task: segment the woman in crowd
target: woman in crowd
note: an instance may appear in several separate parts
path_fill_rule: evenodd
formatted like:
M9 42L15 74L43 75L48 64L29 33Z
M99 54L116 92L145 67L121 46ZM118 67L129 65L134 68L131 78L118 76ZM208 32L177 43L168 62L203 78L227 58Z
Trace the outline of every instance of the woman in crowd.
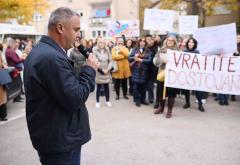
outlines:
M24 49L22 57L25 59L26 59L32 49L32 46L28 45L26 45L25 49Z
M6 91L5 86L0 84L0 120L5 121L7 120L6 115L7 117L7 105L6 107L7 101L7 95ZM3 47L1 43L0 45L0 70L5 68L6 67L3 62L2 55Z
M148 74L147 86L148 102L152 104L154 100L154 82L156 81L156 77L158 70L158 69L153 63L153 59L158 50L158 46L155 42L153 37L151 36L152 37L148 37L147 44L148 49L151 51L151 61L149 65Z
M151 53L150 49L147 48L147 44L145 40L146 39L139 39L137 47L133 50L129 57L129 59L132 71L132 77L131 79L133 83L133 90L134 96L133 98L135 103L138 108L139 106L140 108L141 104L147 105L147 103L145 99L146 95L146 90L148 78L149 70L149 66L151 62Z
M91 39L87 41L87 50L88 48L89 52L92 52L93 46L94 48L93 41L92 39Z
M184 52L194 53L199 54L200 53L197 49L197 43L196 39L192 38L189 38L186 43L186 50L185 48ZM198 103L198 109L203 112L205 111L203 105L202 101L204 94L204 92L200 91L195 91L196 96ZM190 107L190 91L188 90L184 90L184 93L186 102L184 106L182 107L185 109Z
M155 40L155 44L158 48L158 51L162 46L162 40L160 35L156 35L154 39Z
M156 80L156 75L158 72L158 68L159 67L155 66L156 71L155 72L155 81L157 85L156 90L156 94L154 95L156 95L155 99L154 108L155 109L159 108L160 100L160 82ZM159 51L163 44L162 44L164 40L163 38L162 40L160 35L156 35L154 40L155 40L154 44L157 49L157 51ZM157 53L155 53L154 58L156 54Z
M15 51L16 47L16 41L14 39L10 39L8 43L8 46L5 53L6 57L6 62L7 60L8 66L16 67L15 68L15 69L13 73L15 75L17 75L15 77L21 86L22 86L22 82L21 77L20 75L22 70L23 70L23 65L22 65L24 61L24 58L23 57L19 57ZM22 99L21 94L20 94L12 101L17 102L21 102L23 98Z
M125 43L126 48L129 50L129 53L130 55L133 49L133 41L131 39L127 39ZM129 93L132 97L133 93L133 85L131 79L131 77L129 77Z
M96 57L100 63L99 69L100 68L103 72L105 74L103 74L99 72L96 73L96 82L97 86L96 95L96 107L99 108L100 106L100 101L99 103L101 88L104 88L104 93L106 97L106 105L110 107L112 106L112 105L109 100L110 100L109 85L111 78L112 61L110 53L108 49L104 40L105 39L98 39L98 41L97 46L93 48L93 55L96 56Z
M186 48L186 44L188 40L188 38L183 38L179 43L179 51L184 51Z
M186 49L186 43L188 40L188 38L182 38L182 36L179 40L179 51L185 51ZM184 94L186 101L188 96L189 98L189 93L190 91L189 90L181 89L179 91L179 95L178 96L179 98L183 98L182 94L183 96ZM185 109L190 107L190 106L190 102L189 104L186 104L182 107ZM188 105L189 105L188 107L187 105Z
M116 46L112 49L112 58L115 62L116 61L118 67L118 71L112 73L112 76L115 80L115 85L116 96L116 100L119 100L120 92L120 86L122 86L123 95L124 99L128 99L127 94L127 80L131 75L131 73L128 59L129 53L128 49L124 46L123 40L119 39L118 38Z
M178 50L177 41L175 37L173 36L168 36L165 40L162 48L158 51L153 60L153 62L159 69L158 73L162 72L165 70L167 61L167 49L174 50ZM178 90L174 88L166 88L164 85L164 81L163 81L161 82L160 83L160 105L158 109L153 113L155 114L159 114L164 112L165 104L165 96L168 97L168 110L166 116L166 118L171 118L172 114L172 109L174 105L176 95L178 92Z
M80 39L78 36L73 44L73 49L71 50L69 58L74 62L74 71L77 76L78 76L80 72L82 67L86 60L85 56L82 55L79 51L77 47L80 45ZM83 46L87 46L85 41L82 41L82 43L85 45Z
M113 46L114 48L114 42L113 41L109 41L107 45L108 48L111 54L112 51Z

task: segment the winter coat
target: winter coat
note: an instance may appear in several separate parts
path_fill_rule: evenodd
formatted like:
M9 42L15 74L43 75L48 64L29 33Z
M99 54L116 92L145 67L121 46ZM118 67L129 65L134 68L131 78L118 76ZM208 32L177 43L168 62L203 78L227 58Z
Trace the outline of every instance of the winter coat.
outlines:
M1 86L0 84L0 106L7 103L7 93L4 87L5 86ZM0 51L0 69L4 68L3 67L3 64L2 55Z
M24 82L26 98L26 115L28 128L31 140L34 147L39 153L60 153L67 152L78 149L85 143L91 139L91 134L90 130L88 112L85 103L87 100L90 93L94 91L95 85L95 70L91 67L86 65L82 67L80 74L77 77L74 72L73 67L67 57L66 53L54 40L47 36L43 36L35 47L31 51L24 64Z
M99 72L97 72L96 77L96 83L99 84L103 84L110 83L111 77L111 72L110 72L112 65L112 60L109 50L106 48L102 49L102 50L98 47L97 46L93 48L93 55L97 58L100 63L99 69L100 68L104 71L108 73L102 74Z
M135 55L140 53L138 48L134 48L132 52L129 57L129 60L131 64L132 74L131 80L134 82L139 83L146 83L149 78L149 72L151 61L152 61L151 52L148 48L145 48L144 52L143 53L141 59L144 61L140 62L134 61L134 59Z
M6 55L6 61L7 59L8 66L12 66L16 68L17 70L21 71L22 69L22 63L25 61L19 57L16 52L9 48L8 47L5 53Z
M79 74L81 70L81 69L86 61L85 55L84 57L78 50L74 49L72 49L70 53L69 59L71 59L74 63L74 73L75 71L76 75L80 75Z
M130 77L131 75L131 73L128 59L129 53L128 49L126 47L122 47L120 50L116 47L115 46L112 50L112 59L117 62L118 67L118 71L113 73L112 72L112 77L116 79L125 79Z

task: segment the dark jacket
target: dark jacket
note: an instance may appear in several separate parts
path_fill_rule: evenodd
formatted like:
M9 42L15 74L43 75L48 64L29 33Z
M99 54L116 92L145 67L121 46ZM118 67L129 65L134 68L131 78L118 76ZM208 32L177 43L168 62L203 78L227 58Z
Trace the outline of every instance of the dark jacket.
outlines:
M149 48L151 52L151 63L149 64L148 79L153 81L156 80L157 75L158 71L158 69L153 63L153 59L158 50L158 47L154 45L150 47Z
M186 49L182 52L194 53L199 54L200 53L198 49L191 50L187 49Z
M85 143L91 139L91 135L88 114L85 104L90 92L94 91L95 83L95 77L96 73L94 69L89 66L83 66L78 78L74 73L72 65L67 59L67 55L61 47L53 40L47 36L43 36L38 43L33 49L25 61L24 66L24 82L26 93L26 115L28 128L34 148L41 153L54 153L67 152L81 147Z
M138 48L134 48L132 52L129 57L129 61L131 66L132 74L132 78L130 79L134 82L139 83L146 83L149 77L149 75L148 77L151 61L152 61L151 52L148 48L145 48L142 59L143 60L142 62L138 62L134 61L135 54L139 54L139 50Z

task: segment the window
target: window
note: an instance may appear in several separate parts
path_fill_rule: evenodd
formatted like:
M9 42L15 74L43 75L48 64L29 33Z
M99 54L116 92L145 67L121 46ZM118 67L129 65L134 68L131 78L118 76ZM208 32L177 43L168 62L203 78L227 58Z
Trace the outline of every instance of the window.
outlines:
M102 4L94 5L93 8L92 13L92 17L99 18L111 17L111 4L109 3L107 4Z
M42 17L42 15L38 13L34 13L33 20L36 21L41 21Z
M96 31L92 31L92 37L95 38L96 36Z
M103 31L103 37L106 37L106 31Z
M98 31L98 36L101 36L101 31Z

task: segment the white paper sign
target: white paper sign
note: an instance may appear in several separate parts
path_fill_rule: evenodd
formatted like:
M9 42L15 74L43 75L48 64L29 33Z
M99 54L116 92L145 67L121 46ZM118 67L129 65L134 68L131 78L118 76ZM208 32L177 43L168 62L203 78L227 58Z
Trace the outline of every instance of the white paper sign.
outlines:
M127 37L139 37L139 20L132 20L124 21L126 20L122 20L120 21L108 21L107 25L108 29L108 35L111 37L120 37L121 35L125 35Z
M175 12L172 10L168 10L150 9L145 9L144 14L144 30L161 30L172 31L173 29L174 18Z
M189 15L187 16L180 16L179 19L179 33L182 34L193 34L195 30L196 31L198 27L198 16L193 15Z
M202 91L224 94L240 95L240 70L237 70L237 66L240 59L240 57L234 56L228 56L222 57L214 55L210 56L204 56L200 54L188 53L168 50L167 54L168 62L166 68L165 84L167 87L171 87L183 89Z
M212 54L216 55L219 54L231 54L237 51L237 42L236 35L237 37L236 30L236 24L234 23L231 24L223 25L210 27L202 28L197 29L194 33L194 37L198 42L198 48L202 55L203 54L209 55Z

